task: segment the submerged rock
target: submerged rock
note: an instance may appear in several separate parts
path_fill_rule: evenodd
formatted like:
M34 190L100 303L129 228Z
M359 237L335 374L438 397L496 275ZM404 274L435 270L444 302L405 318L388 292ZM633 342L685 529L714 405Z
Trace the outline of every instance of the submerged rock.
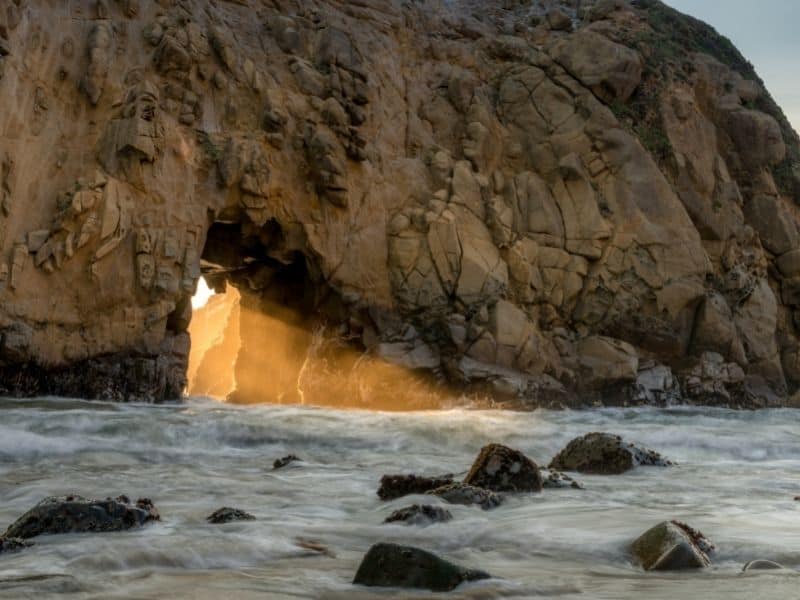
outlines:
M431 490L450 484L454 482L452 475L449 474L437 477L424 477L411 474L404 475L386 475L382 476L377 494L382 500L392 500L406 495L415 494L424 494Z
M0 554L14 552L22 550L33 545L34 543L18 537L0 537Z
M207 517L207 522L214 524L219 524L245 520L254 520L257 518L249 513L240 509L228 507L221 507Z
M674 570L704 568L711 564L708 554L713 551L714 547L702 533L679 521L664 521L647 531L634 541L631 547L632 554L636 561L646 570Z
M438 506L414 504L397 510L384 520L384 523L391 523L402 522L413 525L425 525L437 522L446 522L452 520L452 514L448 510Z
M744 572L755 571L778 570L788 570L787 568L777 562L761 559L753 560L745 564L742 570Z
M607 475L623 473L637 466L669 466L674 464L663 457L657 452L623 441L620 436L606 433L593 432L573 440L560 452L554 457L549 466L550 469L570 471L577 471L581 473Z
M331 558L336 558L336 554L327 546L319 541L300 537L296 537L294 541L295 546L313 554L325 555Z
M142 526L151 521L160 520L160 515L150 499L142 498L132 504L127 496L120 496L115 499L95 500L72 495L64 497L48 497L24 514L7 529L3 537L8 538L18 537L27 539L38 535L47 534L120 531Z
M283 457L275 460L273 463L273 469L277 470L287 466L295 462L302 462L302 459L293 454L288 455Z
M453 590L463 582L486 579L491 576L483 571L468 569L452 563L422 549L389 543L379 543L372 546L365 556L352 583L367 586L413 588L442 592Z
M500 444L490 444L483 447L464 480L465 484L494 491L505 492L539 492L542 488L542 479L537 464L520 452Z
M450 503L455 504L472 505L476 504L485 510L499 506L502 502L502 496L490 490L473 486L465 483L452 483L427 492L429 494L437 496Z
M551 469L540 469L540 473L542 477L542 484L544 489L558 489L563 488L584 489L584 486L574 479L562 472Z

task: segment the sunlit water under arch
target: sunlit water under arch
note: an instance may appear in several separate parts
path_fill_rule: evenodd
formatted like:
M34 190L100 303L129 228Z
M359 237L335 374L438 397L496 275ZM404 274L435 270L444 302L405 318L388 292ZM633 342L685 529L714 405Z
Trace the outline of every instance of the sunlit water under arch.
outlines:
M46 495L73 493L100 496L126 494L153 498L164 521L135 532L41 537L25 552L0 556L0 598L47 597L106 598L425 598L442 596L405 591L358 588L349 584L364 552L378 540L421 546L462 564L485 569L495 578L462 587L447 597L458 598L781 598L798 598L798 577L790 573L739 574L745 561L762 557L800 568L800 504L793 499L800 491L800 412L788 410L749 412L703 409L613 409L584 412L511 412L454 410L438 412L385 413L268 405L239 407L195 397L182 405L154 407L48 399L22 401L0 400L0 529ZM613 431L657 449L680 463L671 469L643 468L622 477L580 477L586 490L565 489L509 498L503 506L491 511L452 505L453 521L423 528L380 524L392 510L430 498L411 497L383 503L375 495L380 475L391 472L445 473L465 471L483 443L505 442L544 463L572 437L594 430ZM705 532L719 548L714 567L703 572L668 574L643 573L629 561L625 545L645 529L665 518L680 518ZM244 508L258 517L256 521L210 526L204 517L222 505ZM305 460L300 466L273 471L271 461L292 452ZM299 548L298 537L325 545L333 556Z
M363 349L346 330L318 315L309 318L290 303L261 298L254 302L253 296L231 284L217 294L201 279L192 301L194 310L188 330L191 342L187 373L187 393L191 396L202 396L238 404L299 404L332 407L395 411L442 409L466 405L497 406L497 402L484 393L472 392L468 401L443 383L434 373L397 364L396 358L409 348L397 349L398 344L385 344L395 356L395 360L384 358L380 351Z
M209 287L204 277L199 277L198 284L195 293L192 298L192 306L195 310L203 308L207 304L211 297L215 295L215 290Z

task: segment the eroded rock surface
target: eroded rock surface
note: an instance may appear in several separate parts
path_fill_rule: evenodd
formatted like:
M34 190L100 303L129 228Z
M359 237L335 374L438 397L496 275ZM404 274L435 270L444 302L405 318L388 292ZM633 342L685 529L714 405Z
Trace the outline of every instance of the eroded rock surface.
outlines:
M121 531L142 526L146 523L160 519L159 513L151 501L145 498L137 500L134 505L127 497L121 496L116 499L94 500L76 496L46 498L11 524L2 536L6 538L20 538L25 539L45 534Z
M490 444L483 447L464 480L465 484L498 492L539 492L542 488L542 479L538 465L521 452L499 444Z
M241 293L235 400L292 402L325 396L373 406L402 392L411 407L437 406L443 391L456 387L527 407L689 402L755 406L778 406L800 387L800 242L797 203L800 198L800 141L748 62L717 32L653 0L583 2L577 15L574 2L477 0L269 2L198 0L143 3L27 0L0 17L0 302L0 394L69 396L156 401L179 398L186 385L192 295L202 273L216 290L233 284ZM713 369L725 372L723 384L708 384Z
M427 551L413 547L387 543L380 543L371 547L363 559L353 581L354 584L378 587L395 587L425 589L440 592L451 591L464 582L490 578L489 574L479 570L467 569L449 562Z
M623 440L620 436L606 433L593 432L573 440L551 460L549 468L558 470L573 471L588 474L611 475L623 473L637 466L671 466L671 462L663 457L659 453Z

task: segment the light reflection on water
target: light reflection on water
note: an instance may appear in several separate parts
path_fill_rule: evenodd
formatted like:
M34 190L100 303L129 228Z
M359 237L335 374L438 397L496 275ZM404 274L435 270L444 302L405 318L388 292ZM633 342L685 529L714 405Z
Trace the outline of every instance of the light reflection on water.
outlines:
M464 564L489 570L496 579L464 586L448 598L529 598L543 595L561 598L796 598L798 578L791 574L739 575L743 563L762 557L800 568L800 504L792 499L800 492L800 411L737 412L717 409L622 409L525 413L454 410L435 412L387 413L284 406L237 407L199 399L180 405L158 407L41 399L32 401L0 401L0 529L46 495L72 493L99 496L125 494L153 497L165 521L129 534L45 536L29 551L0 557L0 598L66 596L96 598L430 598L432 594L360 589L349 585L360 558L372 543L387 540L421 546ZM540 495L513 497L493 512L451 505L454 521L425 528L380 525L390 511L423 498L413 497L382 504L375 494L379 477L386 472L465 472L481 445L494 440L519 448L542 465L573 437L594 430L611 431L659 450L680 464L672 469L642 469L622 477L579 477L586 490L547 490ZM714 567L702 573L662 575L644 574L628 562L625 545L647 527L666 518L681 518L705 532L719 548ZM205 516L222 505L241 507L259 517L257 521L217 526L206 524ZM298 467L272 472L272 460L292 452L306 460ZM319 541L337 555L334 559L296 546L297 537Z

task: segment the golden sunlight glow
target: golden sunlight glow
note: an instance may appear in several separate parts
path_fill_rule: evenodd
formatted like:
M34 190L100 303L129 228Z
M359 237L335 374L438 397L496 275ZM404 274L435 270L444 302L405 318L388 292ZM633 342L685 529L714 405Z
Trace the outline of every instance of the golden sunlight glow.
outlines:
M338 332L320 325L312 326L308 315L288 303L272 301L248 291L242 293L230 284L223 295L198 289L198 294L206 294L205 301L194 311L189 330L192 342L188 372L188 394L196 396L205 396L241 404L273 403L278 404L295 404L393 411L421 410L447 408L452 402L452 397L426 376L393 364L355 347Z
M193 300L194 311L189 328L191 340L191 348L187 373L188 384L187 388L189 395L201 395L224 399L235 389L234 367L240 346L239 323L239 292L230 285L224 294L214 294L200 278L205 291L198 285L198 293ZM195 308L195 299L199 306Z
M262 297L254 306L244 301L240 312L242 346L236 366L236 391L228 401L245 404L258 403L300 404L306 405L393 411L421 410L443 408L448 397L439 386L434 385L424 376L392 364L355 347L334 330L309 324L309 316L293 306L266 300Z

